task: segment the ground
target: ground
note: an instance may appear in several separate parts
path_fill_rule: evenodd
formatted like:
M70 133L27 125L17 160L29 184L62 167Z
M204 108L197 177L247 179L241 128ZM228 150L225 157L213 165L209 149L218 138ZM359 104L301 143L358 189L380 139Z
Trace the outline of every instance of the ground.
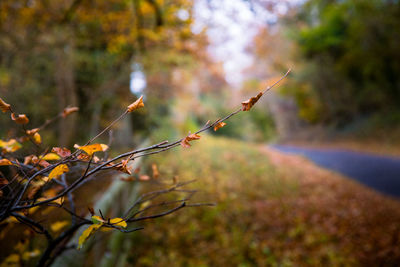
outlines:
M183 210L177 214L148 223L142 232L133 237L134 245L130 261L141 266L243 266L291 266L296 265L323 266L394 265L400 260L400 203L397 201L332 172L319 168L301 157L284 155L260 145L250 144L232 140L205 136L200 142L189 149L179 149L167 155L147 159L149 163L157 163L163 177L178 175L180 180L199 179L192 187L202 190L195 200L216 202L217 206L213 208L194 208Z

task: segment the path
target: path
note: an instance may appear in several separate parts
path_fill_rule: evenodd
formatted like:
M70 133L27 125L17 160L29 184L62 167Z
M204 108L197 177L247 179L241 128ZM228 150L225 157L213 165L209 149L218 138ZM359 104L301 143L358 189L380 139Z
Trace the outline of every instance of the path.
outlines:
M296 154L304 156L318 165L331 170L336 171L379 191L393 196L400 197L400 158L375 155L338 149L320 149L283 145L271 145L270 148L286 153Z

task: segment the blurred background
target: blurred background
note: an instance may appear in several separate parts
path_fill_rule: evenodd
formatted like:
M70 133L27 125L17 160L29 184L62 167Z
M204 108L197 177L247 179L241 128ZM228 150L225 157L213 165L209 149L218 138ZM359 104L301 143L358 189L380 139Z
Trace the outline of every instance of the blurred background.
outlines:
M79 111L41 131L44 145L72 147L75 143L82 144L104 128L140 95L144 95L145 108L131 114L114 127L113 152L126 152L146 141L174 140L198 129L209 120L215 120L238 108L240 103L274 82L291 67L293 71L279 86L266 94L250 112L243 112L227 121L228 125L216 132L210 132L189 150L178 149L143 161L145 171L156 163L163 178L170 179L175 176L182 180L199 179L193 187L201 190L200 200L218 202L216 207L185 210L171 217L149 222L144 231L116 238L114 245L104 244L97 251L80 252L82 264L157 266L355 266L368 264L394 266L400 262L400 207L396 197L383 194L328 170L320 168L304 158L285 154L267 144L273 143L316 149L348 149L388 156L399 166L395 156L400 154L400 2L394 0L66 0L1 0L0 5L0 96L18 112L28 114L31 128L37 127L69 106L79 106ZM0 116L0 138L6 140L19 134L7 116ZM70 264L75 258L67 257L56 264ZM397 187L398 168L390 172ZM371 178L381 179L379 171ZM154 184L142 187L145 192ZM109 142L106 134L102 141Z

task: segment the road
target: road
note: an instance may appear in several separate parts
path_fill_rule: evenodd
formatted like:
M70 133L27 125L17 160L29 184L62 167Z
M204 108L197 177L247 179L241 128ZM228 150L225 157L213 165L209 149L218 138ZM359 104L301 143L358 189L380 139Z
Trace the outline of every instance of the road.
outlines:
M281 152L295 154L304 156L321 167L335 171L344 175L383 193L400 198L400 158L362 153L339 149L321 149L309 148L285 145L270 145L270 148L277 150Z

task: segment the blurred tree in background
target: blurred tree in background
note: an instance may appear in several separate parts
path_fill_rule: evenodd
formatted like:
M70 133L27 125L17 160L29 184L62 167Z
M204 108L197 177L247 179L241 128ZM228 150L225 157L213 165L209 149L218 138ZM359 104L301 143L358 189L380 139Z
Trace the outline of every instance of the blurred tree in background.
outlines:
M348 123L361 116L369 115L379 112L398 112L400 105L400 49L400 5L399 1L379 0L347 0L343 1L311 0L305 3L289 20L290 37L294 40L297 52L295 58L299 63L296 67L295 77L290 90L295 96L299 105L301 117L311 122L333 123L339 125Z

